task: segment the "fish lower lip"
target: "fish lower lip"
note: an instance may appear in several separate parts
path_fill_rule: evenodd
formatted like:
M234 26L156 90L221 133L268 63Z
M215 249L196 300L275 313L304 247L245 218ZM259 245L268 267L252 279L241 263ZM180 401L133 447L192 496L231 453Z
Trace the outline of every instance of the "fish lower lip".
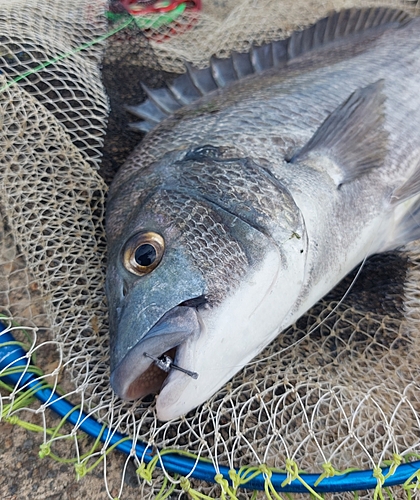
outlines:
M195 309L183 306L177 306L166 313L146 335L130 350L113 371L111 375L111 385L115 393L121 398L128 401L139 399L147 395L159 392L170 370L177 369L191 376L197 375L173 363L176 358L176 348L192 335L199 333L200 329Z

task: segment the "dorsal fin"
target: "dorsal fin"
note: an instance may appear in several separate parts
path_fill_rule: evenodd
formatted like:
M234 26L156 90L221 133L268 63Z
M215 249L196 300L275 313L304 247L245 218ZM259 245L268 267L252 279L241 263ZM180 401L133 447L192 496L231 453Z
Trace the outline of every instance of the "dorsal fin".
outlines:
M190 64L186 66L186 73L177 78L168 88L153 90L145 88L148 98L142 105L127 108L145 121L129 125L134 128L147 131L155 127L158 123L178 109L219 88L223 88L233 82L254 74L273 68L280 68L286 65L288 61L320 47L345 38L354 34L376 30L382 30L402 25L410 19L409 14L403 11L383 7L358 9L353 8L335 12L306 29L295 32L288 39L251 47L250 53L241 53L233 52L230 58L220 59L215 57L211 58L209 67L202 69L195 69Z

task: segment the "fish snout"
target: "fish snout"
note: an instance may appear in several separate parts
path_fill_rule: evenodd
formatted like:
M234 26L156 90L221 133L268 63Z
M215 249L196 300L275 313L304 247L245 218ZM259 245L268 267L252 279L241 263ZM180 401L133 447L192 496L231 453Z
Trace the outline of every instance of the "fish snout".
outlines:
M200 326L196 310L196 308L181 305L168 310L155 324L127 353L117 364L111 374L110 383L115 393L122 399L128 401L138 399L150 394L159 392L169 372L173 369L183 370L186 376L191 375L194 379L196 374L175 366L172 361L175 357L177 347L190 337L200 335Z

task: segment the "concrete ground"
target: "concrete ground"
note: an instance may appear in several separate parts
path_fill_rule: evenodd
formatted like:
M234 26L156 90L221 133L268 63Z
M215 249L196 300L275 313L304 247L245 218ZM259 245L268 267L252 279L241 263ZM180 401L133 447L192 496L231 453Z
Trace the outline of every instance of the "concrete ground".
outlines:
M104 479L103 466L99 466L86 476L78 481L73 465L60 463L47 457L42 459L38 456L40 446L43 440L41 434L28 431L18 426L2 422L0 426L0 498L4 500L72 500L78 499L103 500L109 498L107 494ZM108 480L111 487L111 498L115 498L118 494L122 467L125 459L120 453L114 453L111 469L108 473ZM123 497L125 500L139 498L139 490L134 465L130 464L127 470L124 485Z

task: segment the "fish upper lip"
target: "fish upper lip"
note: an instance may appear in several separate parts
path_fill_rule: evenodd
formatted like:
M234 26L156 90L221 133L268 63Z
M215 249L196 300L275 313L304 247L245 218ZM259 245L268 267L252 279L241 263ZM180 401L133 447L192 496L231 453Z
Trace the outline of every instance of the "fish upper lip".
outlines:
M195 308L179 305L167 311L139 342L128 352L111 373L110 383L114 391L121 399L129 401L141 398L151 393L159 390L167 374L154 365L154 361L150 357L158 358L183 343L189 336L200 334L200 326Z

